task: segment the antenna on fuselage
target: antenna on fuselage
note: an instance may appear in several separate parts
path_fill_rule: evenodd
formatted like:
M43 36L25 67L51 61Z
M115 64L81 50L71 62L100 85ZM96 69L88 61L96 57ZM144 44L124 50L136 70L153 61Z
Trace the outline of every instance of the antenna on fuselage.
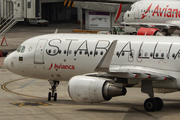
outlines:
M57 34L58 30L57 28L54 33L55 34Z

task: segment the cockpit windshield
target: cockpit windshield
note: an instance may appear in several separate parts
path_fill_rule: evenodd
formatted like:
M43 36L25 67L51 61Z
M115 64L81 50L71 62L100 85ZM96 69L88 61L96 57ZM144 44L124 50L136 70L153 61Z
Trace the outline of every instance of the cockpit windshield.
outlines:
M25 49L25 46L19 46L16 51L19 52L24 53Z
M130 6L129 11L131 11L132 7L131 8Z
M17 48L17 52L20 52L22 46L20 46Z

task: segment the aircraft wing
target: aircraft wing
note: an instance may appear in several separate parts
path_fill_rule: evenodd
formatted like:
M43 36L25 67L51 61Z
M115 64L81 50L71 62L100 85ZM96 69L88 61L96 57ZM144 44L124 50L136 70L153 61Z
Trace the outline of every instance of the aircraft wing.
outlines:
M176 29L180 29L180 21L175 21L169 20L171 21L167 21L164 23L150 23L136 22L132 22L126 23L128 22L123 22L120 24L128 25L138 28L140 27L151 28L168 29L173 29L171 28Z
M87 76L100 77L105 78L109 78L111 79L116 78L115 83L123 83L124 87L131 87L137 84L143 80L159 81L172 80L172 81L176 79L172 76L168 75L168 73L163 73L159 70L152 69L140 67L134 66L127 66L119 68L119 65L114 66L113 64L113 67L110 67L109 72L100 72L85 74Z
M111 65L111 61L113 56L113 53L115 49L117 42L117 40L114 40L111 44L106 53L102 58L97 66L94 71L97 73L93 73L85 74L86 76L90 76L108 78L116 78L118 83L124 83L124 81L127 86L133 86L139 83L140 81L145 80L150 80L154 81L159 80L163 81L164 80L175 80L175 78L174 77L169 75L168 72L169 71L161 71L163 70L147 67L140 66L136 66L130 65L132 66L122 65Z

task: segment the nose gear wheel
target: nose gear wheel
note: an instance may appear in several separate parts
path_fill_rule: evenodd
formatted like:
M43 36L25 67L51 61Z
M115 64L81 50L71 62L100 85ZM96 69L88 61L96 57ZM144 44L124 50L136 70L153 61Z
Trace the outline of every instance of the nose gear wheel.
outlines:
M61 81L57 81L49 80L49 84L51 85L51 88L48 89L52 91L48 93L48 101L51 101L51 98L54 98L54 101L57 101L57 95L56 90L57 92L56 87L58 87L58 86L60 82Z

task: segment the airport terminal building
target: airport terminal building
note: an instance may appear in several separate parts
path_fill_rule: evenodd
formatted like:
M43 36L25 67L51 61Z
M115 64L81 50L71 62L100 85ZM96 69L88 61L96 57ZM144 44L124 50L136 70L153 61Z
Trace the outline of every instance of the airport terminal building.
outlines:
M8 19L9 17L14 18L18 21L23 21L29 19L37 18L41 19L45 19L49 21L49 23L61 23L66 22L79 23L84 24L85 28L83 29L92 30L109 30L114 26L118 24L122 21L123 21L123 15L134 1L129 1L132 3L124 3L123 0L118 0L114 3L108 2L101 2L81 1L77 1L57 0L0 0L0 7L1 5L0 13L1 19ZM117 12L119 11L120 13ZM119 15L118 17L116 16Z

